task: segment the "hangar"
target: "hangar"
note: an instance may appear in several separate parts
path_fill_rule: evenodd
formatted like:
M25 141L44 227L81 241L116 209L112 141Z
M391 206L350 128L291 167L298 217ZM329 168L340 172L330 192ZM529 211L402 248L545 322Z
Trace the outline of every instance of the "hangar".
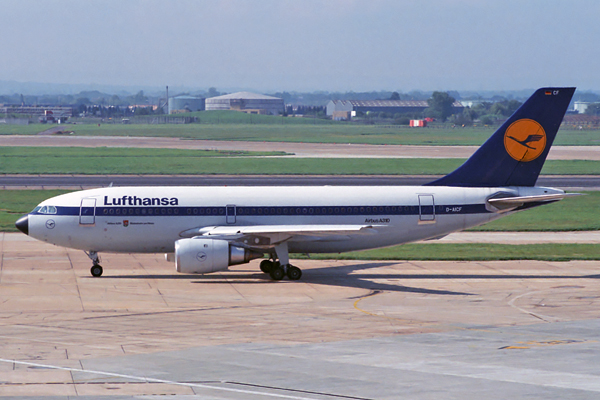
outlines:
M255 114L263 114L278 115L284 112L284 103L283 99L249 92L239 92L210 98L206 98L206 110L232 110Z
M176 96L168 99L168 114L179 113L184 112L203 111L205 108L205 99L201 97L187 96Z
M347 115L354 116L356 112L384 112L392 114L419 113L423 111L430 106L427 101L384 100L330 100L326 107L328 116L342 115L347 112ZM453 113L461 113L465 107L459 102L455 101L453 105Z

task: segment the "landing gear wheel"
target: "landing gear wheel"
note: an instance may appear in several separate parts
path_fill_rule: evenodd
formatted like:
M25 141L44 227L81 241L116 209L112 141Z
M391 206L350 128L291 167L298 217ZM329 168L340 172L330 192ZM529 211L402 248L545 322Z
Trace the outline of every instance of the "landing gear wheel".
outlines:
M103 272L103 268L99 265L96 265L92 266L90 271L92 276L96 277L100 277L101 276Z
M302 274L302 272L300 268L290 265L287 268L287 275L290 280L298 280L301 278Z
M283 268L277 264L273 265L273 266L269 274L272 279L277 281L283 279L284 275L285 277L285 272Z
M263 273L267 273L268 274L272 270L274 263L269 260L262 260L260 264L260 268Z

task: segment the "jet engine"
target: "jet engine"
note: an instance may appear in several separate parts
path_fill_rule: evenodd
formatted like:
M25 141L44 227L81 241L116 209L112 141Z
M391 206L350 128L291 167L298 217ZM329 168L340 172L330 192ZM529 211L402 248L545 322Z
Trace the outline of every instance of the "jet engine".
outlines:
M227 270L229 266L246 263L254 259L262 258L263 254L239 247L234 246L225 240L198 238L193 238L189 239L181 239L175 242L175 255L176 271L180 273L186 273L201 274Z

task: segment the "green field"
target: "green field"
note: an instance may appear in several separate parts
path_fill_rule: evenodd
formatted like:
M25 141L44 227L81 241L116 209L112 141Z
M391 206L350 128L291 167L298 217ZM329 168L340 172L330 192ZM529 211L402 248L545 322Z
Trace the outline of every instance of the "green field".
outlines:
M7 232L18 232L14 224L18 218L29 212L38 204L45 199L69 192L65 190L0 190L0 231Z
M466 261L520 260L568 261L573 260L600 260L600 245L592 244L538 244L518 245L496 244L467 244L426 243L422 244L406 244L388 248L336 254L321 254L309 255L313 259L369 260L437 260ZM307 255L294 254L292 258L307 258Z
M453 128L449 126L436 126L425 128L411 128L404 126L360 125L344 122L306 118L251 115L229 111L210 111L194 113L200 119L200 123L184 124L133 124L127 125L119 123L120 119L109 123L93 124L66 124L62 127L68 131L73 131L75 135L176 137L194 139L269 141L305 142L314 143L356 143L379 144L432 145L481 145L493 132L495 128L490 127ZM555 145L600 145L600 130L568 130L560 130ZM27 126L7 125L0 125L0 134L19 134L34 135L53 126L43 124L32 124Z
M600 230L600 214L597 209L600 204L600 192L584 192L585 196L580 196L569 198L550 204L510 215L471 230L484 231L573 231Z
M199 150L122 148L24 147L0 147L0 173L12 174L261 174L350 175L441 175L449 173L463 163L465 159L427 159L423 158L407 159L360 158L356 159L334 158L301 158L281 157L255 158L263 155L272 156L285 154L280 152L234 152ZM600 161L574 160L550 160L545 163L542 174L577 175L600 175Z

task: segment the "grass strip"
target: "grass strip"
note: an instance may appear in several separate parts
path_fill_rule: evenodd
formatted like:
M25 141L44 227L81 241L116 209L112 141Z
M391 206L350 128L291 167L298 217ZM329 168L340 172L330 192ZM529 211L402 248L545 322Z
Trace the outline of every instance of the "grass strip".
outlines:
M266 151L262 152L237 150L171 149L145 148L127 147L128 148L116 147L24 147L17 146L15 147L0 147L0 157L9 159L12 158L31 157L36 158L42 157L51 158L69 158L74 157L97 158L102 158L113 157L118 158L129 157L140 158L149 157L160 158L183 157L193 158L216 157L247 157L280 156L289 154L281 151Z
M469 229L473 231L577 231L600 230L600 214L597 210L600 203L600 192L584 192L585 196L572 197L550 204L519 212L499 219L478 227Z
M401 158L397 159L379 158L312 158L260 157L286 154L281 152L242 152L170 149L109 148L41 147L0 147L0 173L11 174L204 174L296 174L319 175L437 175L447 174L462 164L465 159L451 159ZM542 173L549 175L600 175L600 161L574 160L550 160L545 163Z
M16 232L18 231L14 225L17 219L29 212L38 204L44 200L61 194L68 193L68 190L0 190L0 231L5 232Z
M196 139L225 140L273 141L323 143L405 144L409 145L481 145L495 131L495 127L452 128L451 126L438 126L423 128L411 128L403 126L357 125L344 122L298 118L285 118L274 116L249 116L234 112L203 112L198 114L201 123L175 125L103 123L97 124L64 124L64 130L73 131L75 135L114 136L168 137ZM572 145L587 146L600 144L600 130L590 130L561 129L554 143L556 145ZM0 134L20 134L33 135L48 129L49 125L37 124L23 125L0 125Z
M407 244L381 249L335 254L310 254L310 259L363 260L420 260L443 261L487 261L520 260L559 261L582 260L600 260L600 245L594 244L536 244L518 245L465 243L457 244L435 243L428 243L424 244ZM307 259L307 255L293 254L293 258Z

